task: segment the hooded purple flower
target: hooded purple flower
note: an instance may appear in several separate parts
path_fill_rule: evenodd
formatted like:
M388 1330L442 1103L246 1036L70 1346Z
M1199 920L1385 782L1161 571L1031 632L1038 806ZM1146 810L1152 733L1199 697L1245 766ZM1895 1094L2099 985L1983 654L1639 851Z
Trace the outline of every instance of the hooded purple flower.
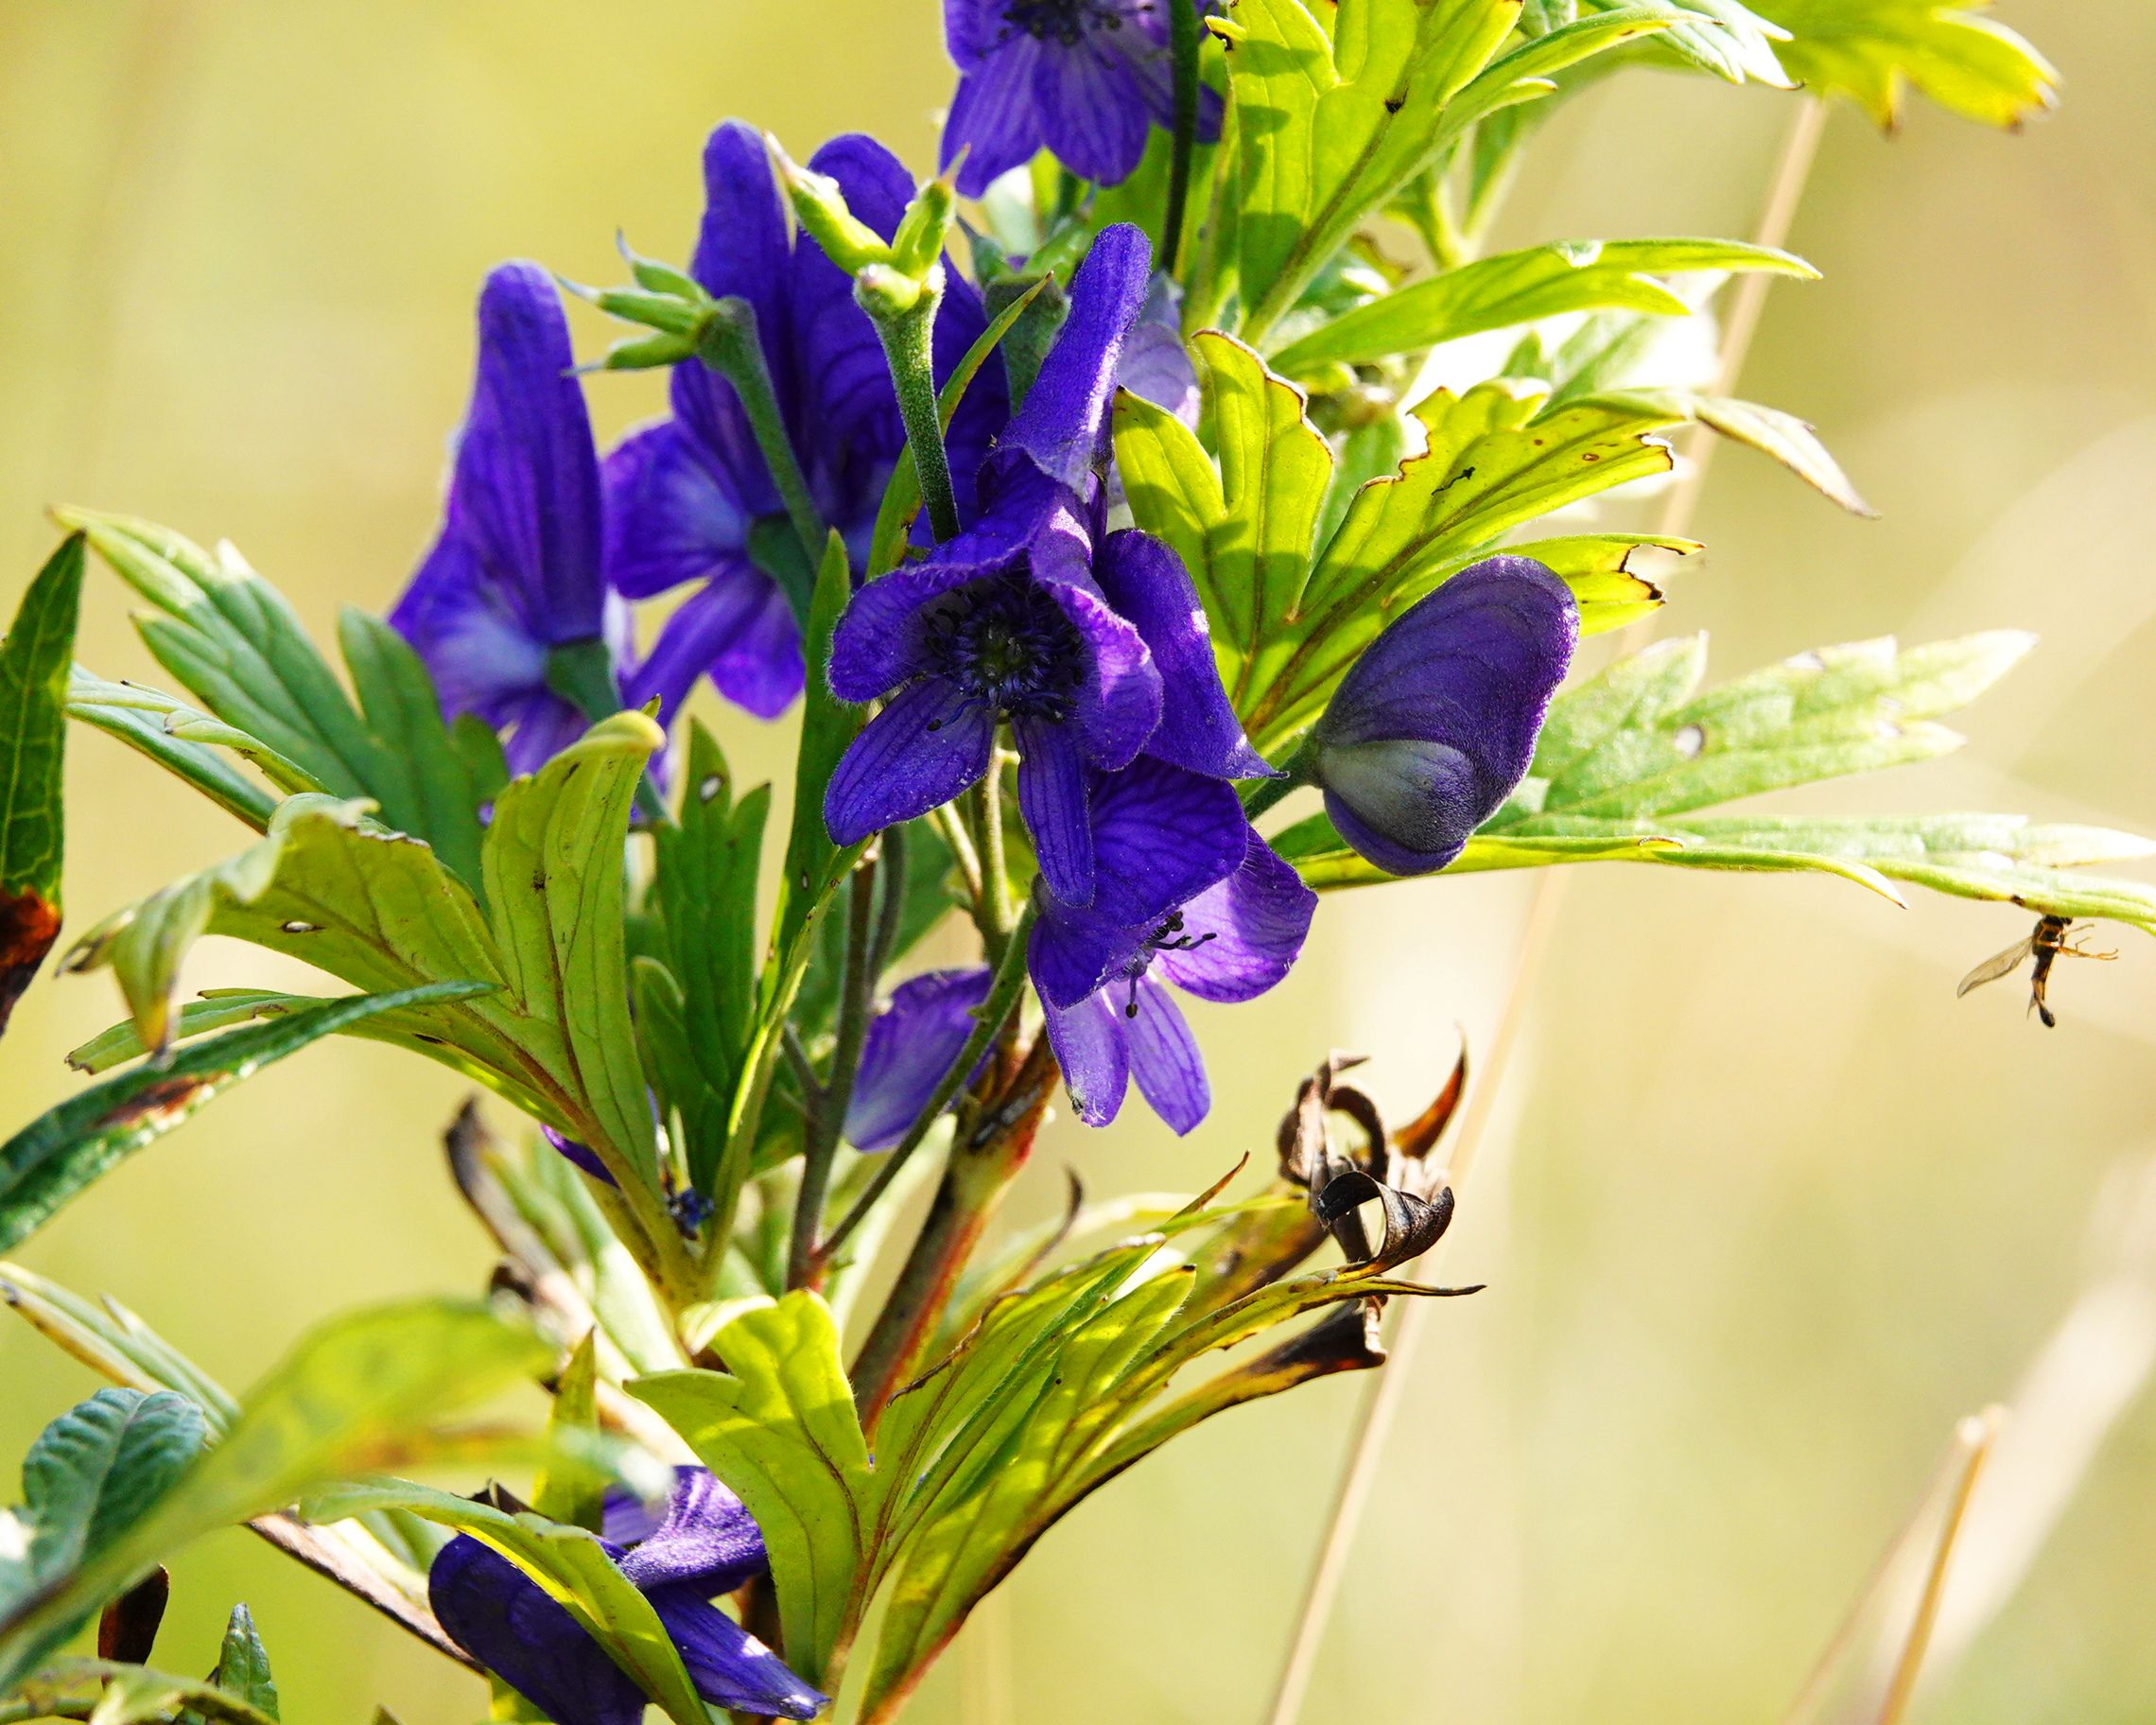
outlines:
M1441 870L1458 857L1470 835L1500 808L1526 774L1550 700L1566 673L1578 635L1578 611L1569 589L1548 567L1528 558L1499 555L1456 574L1400 616L1349 670L1314 729L1302 758L1308 778L1324 790L1327 811L1343 837L1365 858L1396 876Z
M963 149L970 150L957 183L962 194L978 197L1000 174L1024 164L1045 147L1082 179L1112 185L1130 178L1144 153L1150 124L1173 127L1174 112L1168 0L945 0L947 42L963 77L945 127L942 160L947 169ZM1223 107L1218 92L1201 86L1197 136L1209 144L1219 136ZM1215 9L1211 0L1199 0L1200 15Z
M1234 1003L1263 993L1285 976L1301 950L1317 898L1250 827L1231 786L1148 758L1095 785L1091 808L1098 880L1092 905L1077 910L1044 897L1028 950L1029 969L1046 1009L1048 1032L1077 1113L1096 1127L1114 1120L1132 1077L1155 1111L1179 1134L1191 1130L1209 1110L1210 1093L1199 1049L1163 980L1205 1000Z
M1018 798L1045 880L1056 898L1082 905L1093 897L1093 842L1087 808L1092 775L1127 766L1142 749L1198 773L1243 778L1271 771L1250 749L1219 685L1202 609L1187 572L1170 549L1138 531L1104 534L1106 418L1123 343L1147 292L1147 242L1134 227L1112 227L1103 234L1071 285L1071 315L982 476L983 514L971 530L861 589L839 622L830 663L831 689L843 700L888 702L843 756L826 792L826 826L843 845L948 802L990 771L999 725L1007 721L1019 751Z
M654 1608L703 1699L732 1711L795 1719L812 1719L826 1701L709 1600L766 1573L769 1562L761 1534L739 1498L704 1469L682 1466L663 1520L624 1493L608 1491L601 1538L612 1559ZM429 1601L446 1631L465 1651L559 1725L640 1725L648 1703L642 1690L556 1601L513 1564L476 1539L460 1534L437 1554L429 1573Z
M550 278L533 263L510 263L488 275L478 305L478 357L471 405L459 437L441 533L389 619L428 666L448 713L472 712L508 735L507 751L513 771L530 772L582 734L586 721L577 707L548 686L548 661L555 650L602 641L618 666L628 651L627 612L609 601L601 578L600 487L591 430L562 308Z
M844 1137L859 1151L875 1154L894 1149L913 1124L975 1029L975 1015L989 996L994 973L985 967L930 971L901 984L869 1026L845 1119Z
M667 622L631 692L638 704L656 694L669 714L706 671L726 698L759 717L776 717L799 692L804 679L799 626L777 584L756 561L760 527L785 555L797 555L780 498L732 385L695 360L672 369L670 418L633 434L606 459L606 578L622 595L642 600L692 582L698 589ZM863 567L881 497L906 440L876 328L852 299L852 280L808 239L793 240L763 140L748 126L728 121L711 134L704 156L707 205L690 272L715 297L738 296L754 307L761 344L793 447L820 510ZM839 182L853 214L889 238L915 187L900 162L874 139L851 134L827 143L809 166ZM989 366L972 383L949 430L952 458L971 472L1009 414L1001 369ZM986 326L975 290L952 275L935 330L935 371L947 377Z

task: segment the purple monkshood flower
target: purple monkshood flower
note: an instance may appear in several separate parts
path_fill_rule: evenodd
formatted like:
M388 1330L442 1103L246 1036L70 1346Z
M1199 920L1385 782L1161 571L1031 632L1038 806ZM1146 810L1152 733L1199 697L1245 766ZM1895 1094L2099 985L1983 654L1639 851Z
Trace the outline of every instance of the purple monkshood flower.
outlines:
M673 367L670 417L633 434L606 459L606 579L623 595L639 601L693 582L699 588L668 620L630 692L638 705L656 694L669 715L706 671L724 697L759 717L776 717L800 691L804 678L799 625L776 582L753 558L756 530L788 536L783 554L796 554L782 503L733 386L695 359ZM852 298L853 281L807 236L794 240L762 138L737 121L714 131L704 154L707 204L690 272L715 297L738 296L755 308L759 339L793 448L820 511L847 545L857 571L863 569L879 503L906 439L876 327ZM824 146L809 166L838 182L854 215L889 238L915 189L901 163L873 138L849 134ZM1001 368L987 367L972 382L948 431L953 462L970 474L1009 415ZM945 379L986 327L978 293L952 273L934 333L935 373Z
M737 1712L795 1719L812 1719L827 1700L709 1600L768 1572L768 1559L760 1531L740 1500L705 1469L683 1466L662 1519L623 1492L608 1491L601 1538L610 1558L652 1606L702 1698ZM460 1647L558 1725L639 1725L648 1704L642 1690L565 1609L508 1559L469 1536L459 1535L443 1548L429 1568L429 1600L439 1620Z
M1441 870L1458 857L1471 834L1500 809L1527 773L1551 698L1565 675L1577 639L1579 612L1568 588L1548 567L1526 557L1497 556L1459 572L1402 614L1348 671L1301 756L1303 775L1324 790L1327 812L1355 851L1391 874L1408 876Z
M838 623L829 668L831 689L844 701L888 700L839 762L826 795L826 827L841 845L947 804L991 770L999 724L1007 721L1018 748L1017 796L1048 889L1061 901L1083 906L1094 894L1093 837L1087 808L1094 775L1127 766L1141 751L1221 779L1268 775L1272 771L1250 748L1219 684L1202 608L1187 571L1168 547L1138 531L1104 532L1106 417L1124 340L1147 293L1147 244L1137 229L1113 226L1103 234L1071 285L1071 315L982 476L983 514L969 531L861 589Z
M994 973L982 967L928 972L900 984L869 1026L844 1123L845 1140L862 1153L881 1153L895 1147L926 1105L976 1027L975 1014L989 995Z
M1229 1003L1255 998L1281 981L1302 950L1317 897L1251 828L1231 786L1148 758L1097 783L1090 809L1098 876L1092 905L1078 910L1043 896L1028 951L1029 969L1046 1009L1048 1033L1080 1119L1096 1127L1114 1120L1132 1078L1155 1111L1178 1134L1191 1131L1209 1110L1210 1093L1198 1046L1162 980L1204 1000Z
M627 610L608 598L601 577L601 501L593 438L562 308L551 279L536 264L506 263L489 274L479 300L478 370L469 411L458 440L441 534L389 619L426 661L448 713L473 712L507 736L511 768L530 772L582 734L586 718L548 685L548 662L555 650L602 641L619 666L629 648Z
M1168 0L945 0L947 42L962 76L944 131L942 161L947 169L964 148L968 151L957 186L966 196L980 196L996 178L1047 148L1078 176L1101 184L1120 184L1139 167L1153 121L1171 128L1175 118ZM1224 107L1218 92L1201 86L1197 119L1200 141L1217 141ZM1200 16L1215 9L1212 0L1199 0Z

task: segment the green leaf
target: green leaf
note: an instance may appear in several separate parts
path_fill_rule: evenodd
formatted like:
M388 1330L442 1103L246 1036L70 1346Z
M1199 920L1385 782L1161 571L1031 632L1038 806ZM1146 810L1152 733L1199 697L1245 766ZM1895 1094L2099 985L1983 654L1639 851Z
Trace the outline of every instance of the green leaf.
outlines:
M1959 746L1960 737L1931 721L1974 700L2026 653L2034 637L2006 630L1904 650L1885 639L1819 650L1694 696L1705 662L1702 637L1660 644L1557 698L1526 782L1484 830L1525 835L1553 830L1556 816L1589 816L1632 820L1671 814L1764 792L1936 757Z
M1298 0L1239 0L1230 20L1212 20L1210 27L1230 44L1228 64L1236 154L1222 166L1238 214L1236 267L1245 298L1245 339L1259 343L1360 224L1428 164L1443 142L1439 125L1447 105L1488 64L1519 17L1519 0L1340 0L1330 32Z
M1990 0L1754 0L1758 11L1792 33L1778 54L1787 70L1817 95L1847 95L1885 127L1895 125L1908 86L1955 113L1988 125L2013 128L2055 104L2059 75L2031 44L2008 28L1982 15Z
M1692 316L1693 305L1662 285L1657 276L1694 272L1752 270L1817 280L1817 271L1790 253L1712 238L1560 242L1484 258L1375 299L1287 345L1272 360L1283 375L1310 375L1333 365L1358 365L1423 351L1460 337L1573 312L1610 309L1674 317Z
M217 751L174 737L158 715L169 713L179 704L132 685L109 683L77 667L71 678L67 709L69 717L107 733L166 769L258 831L265 830L279 799L237 769Z
M1867 518L1876 514L1853 486L1809 424L1782 410L1757 404L1681 390L1640 390L1597 395L1592 399L1649 414L1666 414L1679 420L1692 420L1774 459L1845 510Z
M1584 0L1593 9L1650 10L1670 16L1671 26L1655 39L1655 45L1686 63L1733 83L1756 82L1788 89L1793 81L1778 57L1779 44L1788 42L1788 33L1738 0Z
M234 1606L223 1638L218 1663L211 1680L218 1688L251 1706L271 1720L280 1719L279 1698L266 1649L256 1630L251 1612L243 1603Z
M47 1425L26 1455L22 1468L24 1503L13 1518L27 1542L20 1558L0 1558L0 1611L7 1610L104 1551L146 1512L202 1451L206 1429L200 1410L183 1395L107 1387Z
M313 1331L243 1399L240 1412L221 1439L177 1477L105 1546L0 1611L0 1690L26 1675L81 1621L148 1570L205 1533L277 1510L333 1481L425 1462L437 1452L471 1456L475 1446L442 1433L436 1422L551 1368L551 1345L478 1302L425 1299L349 1314Z
M797 1291L732 1319L711 1342L728 1372L673 1371L636 1379L627 1387L657 1411L710 1469L742 1498L763 1533L770 1553L789 1665L819 1688L859 1618L855 1591L864 1561L865 1517L871 1496L870 1461L828 1309L814 1292Z
M180 1677L147 1667L84 1658L56 1660L15 1692L35 1707L75 1717L83 1716L86 1703L95 1699L96 1706L87 1714L96 1725L143 1725L166 1718L183 1709L183 1718L215 1720L223 1725L277 1725L278 1716L223 1689L215 1682ZM42 1714L21 1715L9 1712L8 1717L37 1717Z
M59 1209L113 1167L193 1115L219 1093L267 1066L322 1037L383 1013L440 1006L478 997L489 984L451 982L379 995L321 1002L189 1048L163 1066L146 1066L98 1085L57 1106L0 1146L0 1250L9 1249L42 1227Z
M1670 416L1637 404L1591 400L1546 408L1542 395L1487 383L1459 397L1441 390L1415 409L1429 434L1427 451L1403 463L1397 476L1365 485L1290 609L1264 629L1231 694L1260 751L1274 751L1316 716L1348 668L1390 619L1524 523L1606 490L1669 470L1668 444L1653 434L1672 424Z
M513 1513L397 1479L341 1487L308 1498L302 1507L310 1520L336 1520L367 1512L405 1510L473 1537L513 1562L568 1612L676 1725L709 1725L711 1716L698 1696L670 1637L647 1598L624 1577L595 1534L528 1512Z
M585 1332L558 1378L549 1422L550 1436L595 1436L600 1428L597 1405L597 1329ZM571 1465L549 1465L534 1480L532 1501L535 1511L547 1519L597 1532L600 1530L604 1481L587 1470Z
M12 1010L60 933L62 908L63 789L65 710L84 560L81 535L68 537L34 579L0 648L0 1033L4 1033Z

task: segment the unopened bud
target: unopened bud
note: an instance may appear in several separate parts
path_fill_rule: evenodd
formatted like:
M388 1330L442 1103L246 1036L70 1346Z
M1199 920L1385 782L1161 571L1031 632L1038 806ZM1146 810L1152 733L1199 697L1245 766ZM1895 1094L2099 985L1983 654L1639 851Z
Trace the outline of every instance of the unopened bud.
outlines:
M863 310L879 322L904 316L920 302L925 283L889 265L870 265L856 271L855 300Z
M889 265L893 255L891 248L877 232L852 215L837 180L794 164L774 140L766 137L801 228L838 267L853 275L871 266Z
M953 178L946 177L930 181L922 186L902 218L891 246L893 267L918 280L938 263L944 252L956 213L957 196Z

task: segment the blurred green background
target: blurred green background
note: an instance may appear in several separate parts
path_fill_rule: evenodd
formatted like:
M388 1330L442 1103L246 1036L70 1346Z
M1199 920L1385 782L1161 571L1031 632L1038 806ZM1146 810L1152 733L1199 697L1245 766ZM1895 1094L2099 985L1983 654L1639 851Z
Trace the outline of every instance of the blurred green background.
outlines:
M2061 967L2048 1036L2010 984L1955 1001L1961 971L2026 929L2020 913L1924 899L1904 913L1845 883L1602 867L1570 880L1497 1133L1466 1193L1446 1275L1492 1286L1434 1314L1303 1717L1505 1725L1779 1717L1964 1413L2008 1395L2095 1275L2105 1281L1998 1471L2001 1525L2072 1495L2028 1573L1994 1558L2003 1608L1920 1704L1940 1721L2142 1720L2156 1715L2156 1402L2135 1391L2156 1336L2156 1211L2130 1185L2149 1154L2156 950L2129 932L2118 965ZM871 129L924 166L951 80L931 0L795 0L790 5L380 0L366 8L179 0L5 1L0 25L0 564L25 579L49 546L48 500L128 509L240 547L325 635L340 603L385 606L431 536L444 444L467 392L472 294L494 260L526 254L582 280L613 280L617 226L649 253L687 253L704 131L729 113L774 128L799 156L841 128ZM2156 507L2156 12L2140 0L2013 0L2002 9L2064 69L2063 112L2013 138L1917 108L1891 141L1837 111L1792 241L1827 279L1776 290L1744 391L1814 418L1886 518L1850 520L1755 457L1721 457L1698 523L1712 552L1677 588L1665 628L1710 628L1724 675L1827 641L2018 625L2043 632L2042 652L1971 719L1964 756L1803 805L2009 809L2156 830L2156 593L2147 558ZM123 1169L22 1254L73 1288L118 1296L235 1386L250 1382L307 1323L343 1302L480 1284L489 1253L454 1199L436 1144L460 1086L435 1070L355 1043L282 1066ZM1222 1420L1117 1485L1044 1542L935 1676L918 1716L974 1725L1261 1719L1362 1384L1339 1380ZM1221 1103L1191 1141L1135 1116L1106 1138L1058 1125L1021 1207L1053 1204L1067 1161L1096 1190L1196 1187L1267 1142L1297 1074L1335 1044L1372 1054L1371 1084L1403 1111L1427 1100L1465 1027L1487 1042L1534 883L1481 877L1330 900L1305 965L1264 1003L1201 1019ZM1748 231L1794 98L1635 73L1582 100L1540 144L1501 238ZM160 1663L201 1668L233 1598L255 1607L294 1720L449 1725L484 1711L478 1685L236 1532L182 1563ZM73 928L238 845L241 829L102 738L76 734L67 890ZM0 1052L9 1128L71 1089L61 1054L118 1016L107 979L41 984ZM0 1456L93 1385L25 1326L0 1323ZM80 656L106 675L153 675L114 580L92 584ZM603 437L655 409L652 379L597 379L590 392ZM192 985L264 980L273 961L214 943L192 962ZM749 771L773 771L786 739L730 716L725 736Z

